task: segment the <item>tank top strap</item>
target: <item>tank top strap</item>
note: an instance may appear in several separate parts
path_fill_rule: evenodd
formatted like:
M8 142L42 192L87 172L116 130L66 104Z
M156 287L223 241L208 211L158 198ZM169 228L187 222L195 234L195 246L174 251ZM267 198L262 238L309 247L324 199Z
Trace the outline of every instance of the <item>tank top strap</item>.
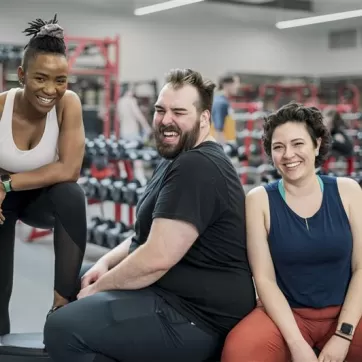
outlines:
M48 113L47 118L47 122L50 129L58 130L59 128L57 113L57 108L55 105Z
M6 124L10 124L12 123L12 119L14 104L16 94L19 88L11 88L7 93L4 107L2 115L1 120L0 120L3 125Z

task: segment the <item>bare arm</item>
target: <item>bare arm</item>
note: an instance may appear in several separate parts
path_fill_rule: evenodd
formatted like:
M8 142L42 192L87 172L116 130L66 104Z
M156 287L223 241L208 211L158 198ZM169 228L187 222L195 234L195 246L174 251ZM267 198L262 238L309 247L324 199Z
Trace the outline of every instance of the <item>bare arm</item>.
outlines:
M113 268L128 256L129 249L132 241L133 235L129 237L116 247L100 258L97 263L101 263L105 264L108 268L108 269L112 269Z
M248 255L255 281L258 294L264 306L267 313L277 326L283 336L289 347L300 341L304 340L287 301L277 284L275 275L275 271L269 249L265 220L265 213L268 212L268 204L266 192L264 188L258 187L249 192L246 198L246 214L247 236L247 245Z
M36 189L62 182L78 180L84 155L85 136L82 115L82 109L79 97L74 93L68 91L64 98L64 103L63 120L61 126L58 145L59 151L59 159L58 161L31 171L19 173L12 175L12 187L15 191Z
M337 330L339 330L342 323L347 323L351 324L356 328L362 316L362 262L362 224L360 218L362 211L362 192L361 188L357 182L351 179L345 178L338 179L338 184L343 200L347 202L348 206L347 212L352 232L353 238L352 269L352 278L349 285L348 292L339 317Z
M156 218L153 222L147 242L141 246L115 267L98 280L95 284L96 291L131 289L140 289L148 286L154 283L158 280L182 258L198 237L198 233L196 229L193 225L182 221L167 219ZM172 235L172 244L170 241L170 235Z
M132 99L131 105L132 107L132 111L134 114L138 123L141 125L142 129L148 133L151 131L151 128L146 119L142 113L137 103L136 99Z

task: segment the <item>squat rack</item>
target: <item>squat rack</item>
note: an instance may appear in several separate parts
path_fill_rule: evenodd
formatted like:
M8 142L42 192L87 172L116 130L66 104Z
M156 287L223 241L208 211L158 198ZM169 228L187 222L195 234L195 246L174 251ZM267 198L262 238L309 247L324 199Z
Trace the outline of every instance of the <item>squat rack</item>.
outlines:
M109 37L103 38L77 37L73 36L65 36L65 42L67 50L69 70L69 74L74 76L89 75L96 75L104 77L104 103L103 134L108 138L112 131L119 137L119 116L116 107L120 94L120 76L119 72L120 66L120 36L112 38ZM92 67L79 65L79 62L77 62L82 55L89 53L90 50L93 50L92 55L99 55L103 58L104 64L95 64ZM51 234L53 230L39 230L33 227L26 241L31 242L37 239ZM120 213L119 207L116 207L115 211L118 217Z
M119 132L119 125L118 112L115 111L118 100L120 96L120 81L119 77L120 57L120 37L110 38L90 38L66 36L65 41L68 51L68 61L70 74L75 76L86 75L98 75L104 77L104 106L105 110L103 122L103 133L107 138L111 135L112 128L118 138ZM91 54L96 55L96 51L104 59L104 64L97 64L93 67L83 67L77 64L77 60L83 55L91 50L95 52Z

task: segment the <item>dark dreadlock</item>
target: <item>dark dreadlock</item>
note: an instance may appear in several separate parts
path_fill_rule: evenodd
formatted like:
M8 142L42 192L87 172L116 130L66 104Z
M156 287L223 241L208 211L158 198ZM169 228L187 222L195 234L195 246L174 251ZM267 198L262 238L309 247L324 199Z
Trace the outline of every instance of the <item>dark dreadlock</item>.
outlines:
M54 27L52 29L45 31L46 26L58 24L57 14L55 14L54 18L48 21L45 21L41 19L37 19L29 23L30 27L29 27L22 32L28 36L32 36L29 42L25 47L25 51L23 56L22 67L25 72L27 67L30 59L35 58L37 54L42 53L51 53L58 54L66 56L66 47L63 36L63 30L60 26Z

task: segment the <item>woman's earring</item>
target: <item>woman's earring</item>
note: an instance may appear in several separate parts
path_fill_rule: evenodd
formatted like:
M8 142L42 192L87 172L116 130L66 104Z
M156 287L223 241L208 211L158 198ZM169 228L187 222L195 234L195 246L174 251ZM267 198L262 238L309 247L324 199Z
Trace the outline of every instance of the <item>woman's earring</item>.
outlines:
M25 87L24 86L23 80L19 79L19 83L21 87Z

